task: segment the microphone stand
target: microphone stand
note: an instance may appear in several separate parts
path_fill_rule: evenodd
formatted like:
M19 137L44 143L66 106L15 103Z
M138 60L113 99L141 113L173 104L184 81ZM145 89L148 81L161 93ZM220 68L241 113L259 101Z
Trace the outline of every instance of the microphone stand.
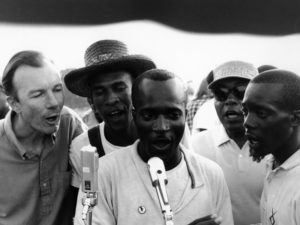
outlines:
M167 178L165 172L165 168L163 162L160 158L156 157L152 157L148 162L148 166L150 175L151 176L152 184L156 190L156 191L160 205L166 225L173 225L173 213L171 208L169 204L168 198L166 190Z
M97 204L97 194L96 192L94 192L89 193L85 193L84 197L82 199L83 210L82 211L82 220L84 221L85 225L91 225L92 223L92 211L93 207Z
M91 225L92 223L92 212L93 208L97 203L98 179L97 175L98 171L99 157L96 148L91 146L84 146L81 150L81 154L82 176L82 190L84 193L84 195L81 200L82 200L83 209L82 210L82 221L83 219L85 225Z

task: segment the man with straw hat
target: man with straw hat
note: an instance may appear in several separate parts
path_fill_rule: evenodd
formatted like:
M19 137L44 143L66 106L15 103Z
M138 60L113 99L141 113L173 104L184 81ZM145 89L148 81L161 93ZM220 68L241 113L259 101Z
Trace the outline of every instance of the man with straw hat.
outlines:
M81 180L80 151L82 147L90 144L97 147L98 153L100 157L104 155L123 148L134 143L137 138L131 114L132 107L131 98L131 88L133 80L144 71L154 68L156 67L152 60L142 55L129 55L125 44L116 40L102 40L94 43L86 49L84 58L86 66L72 71L66 75L64 79L67 87L71 92L80 96L88 98L93 109L98 112L103 120L100 124L92 128L75 139L72 143L70 156L75 168L74 169L72 185L79 188Z

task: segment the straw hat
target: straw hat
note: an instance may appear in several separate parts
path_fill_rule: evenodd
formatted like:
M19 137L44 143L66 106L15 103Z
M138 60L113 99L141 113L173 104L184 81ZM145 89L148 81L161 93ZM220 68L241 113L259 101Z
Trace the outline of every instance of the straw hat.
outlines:
M85 63L85 67L73 70L67 74L64 78L65 83L68 89L75 94L84 97L90 96L90 92L89 81L91 77L98 76L103 76L107 71L111 71L124 70L130 72L133 78L150 69L155 68L155 65L153 61L145 56L141 55L129 55L128 53L127 46L123 43L119 41L115 40L102 40L94 43L86 49L85 56L84 55Z
M258 75L258 71L256 67L249 63L241 61L229 61L219 66L215 69L213 71L213 79L209 84L209 88L212 89L216 84L222 80L230 78L237 78L241 79L250 80L257 75Z

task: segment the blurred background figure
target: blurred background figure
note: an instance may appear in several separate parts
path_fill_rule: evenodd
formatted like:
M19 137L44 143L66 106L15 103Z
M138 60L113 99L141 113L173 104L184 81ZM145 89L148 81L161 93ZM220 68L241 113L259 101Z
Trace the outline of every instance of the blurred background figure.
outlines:
M249 147L245 134L245 130L243 126L242 100L247 86L250 80L258 74L258 70L252 64L240 61L231 61L225 63L213 70L213 80L209 83L209 87L214 95L214 103L215 111L220 122L216 127L211 127L204 131L193 135L192 142L195 152L216 162L223 170L228 187L230 192L231 198L234 221L234 225L246 225L258 223L260 219L259 204L263 186L265 164L254 162L250 156ZM206 120L210 119L207 116Z
M205 82L206 80L206 87L209 98L207 98L205 102L202 105L195 113L193 120L193 124L191 133L194 134L208 129L218 125L220 124L220 122L215 109L214 102L213 94L210 89L209 91L208 85L212 82L214 78L213 75L213 71L211 71L207 76Z
M212 93L210 92L208 88L208 84L207 79L211 79L208 77L212 76L212 70L202 81L200 84L198 91L197 91L195 99L192 100L188 103L187 108L187 123L190 130L191 131L192 131L193 125L193 120L195 115L198 110L205 102L213 97Z
M6 100L6 94L5 96L4 90L2 85L0 85L0 119L3 119L9 110L9 106Z
M261 73L268 70L277 69L277 67L274 67L276 66L265 64L267 65L262 65L257 68L259 73Z

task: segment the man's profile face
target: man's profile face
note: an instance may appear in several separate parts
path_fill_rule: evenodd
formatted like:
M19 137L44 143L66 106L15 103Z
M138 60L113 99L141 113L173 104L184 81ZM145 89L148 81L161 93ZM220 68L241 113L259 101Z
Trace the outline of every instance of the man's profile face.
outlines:
M165 81L155 81L148 79L144 79L140 84L139 96L136 96L135 116L134 117L140 140L140 154L143 154L143 158L148 159L154 156L160 157L165 162L174 160L178 156L179 152L178 144L181 140L185 126L185 95L183 86L178 79L172 79Z
M45 134L51 134L57 131L59 125L61 109L62 109L64 103L63 88L59 72L57 70L51 63L46 62L42 67L20 66L15 72L13 80L14 89L16 90L15 104L11 107L19 114L20 121L25 128L30 132L39 132Z
M241 104L244 94L247 85L249 81L242 79L237 79L231 78L233 79L228 79L220 81L217 86L213 90L215 97L215 106L217 114L220 120L228 134L233 133L244 133L243 120L243 115L241 110L242 108Z
M123 130L127 128L131 120L131 113L132 107L131 96L132 78L129 72L122 71L117 71L113 72L106 72L105 75L102 71L100 76L95 75L90 84L92 93L92 101L96 110L97 110L107 126L114 130Z
M281 93L283 86L280 84L250 83L246 90L243 102L243 108L245 120L244 125L246 129L246 135L249 141L250 152L254 160L260 160L269 153L275 153L279 151L284 151L284 146L288 143L292 133L292 127L290 119L291 113L284 107L284 100Z

